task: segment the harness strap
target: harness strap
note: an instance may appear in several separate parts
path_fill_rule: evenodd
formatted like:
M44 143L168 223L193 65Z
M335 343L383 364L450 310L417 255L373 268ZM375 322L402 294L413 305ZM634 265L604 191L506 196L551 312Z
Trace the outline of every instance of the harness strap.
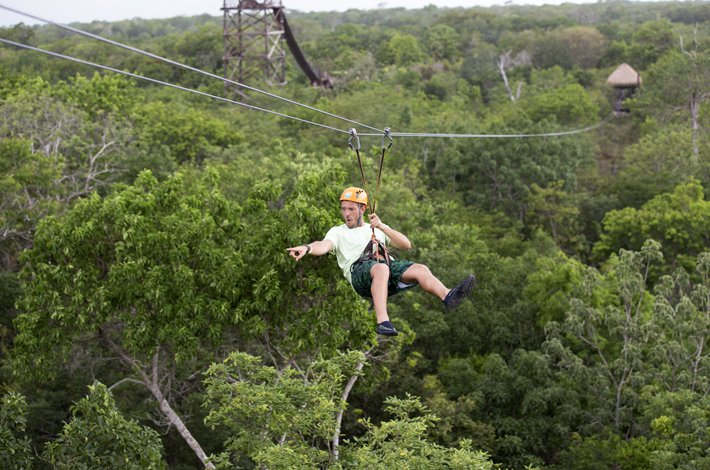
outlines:
M372 226L372 232L371 239L358 260L377 260L384 259L389 267L391 263L391 259L389 252L384 243L378 240L375 235L375 228ZM375 192L369 205L368 203L368 214L376 213L377 195L379 191L386 150L390 148L393 142L390 128L386 127L382 139L382 150ZM351 128L349 132L351 137L348 142L349 146L355 151L357 158L363 184L363 187L368 195L370 194L360 153L360 142L355 129ZM389 138L389 143L385 147L385 138Z

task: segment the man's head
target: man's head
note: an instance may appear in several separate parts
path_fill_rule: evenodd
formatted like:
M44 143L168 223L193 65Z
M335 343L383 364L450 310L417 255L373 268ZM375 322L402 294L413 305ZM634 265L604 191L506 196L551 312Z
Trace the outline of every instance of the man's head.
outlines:
M342 216L348 228L354 228L363 224L363 214L367 206L368 200L367 194L363 189L356 187L349 187L343 191L340 197L341 216Z

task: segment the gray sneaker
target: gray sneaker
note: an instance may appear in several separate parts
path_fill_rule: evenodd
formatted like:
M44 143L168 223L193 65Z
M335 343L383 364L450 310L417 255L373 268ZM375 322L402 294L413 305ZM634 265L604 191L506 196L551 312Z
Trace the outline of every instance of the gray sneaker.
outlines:
M470 275L455 287L451 289L443 301L444 305L448 310L452 310L458 307L461 303L469 294L475 285L476 279L474 275Z
M390 324L385 324L385 322L379 324L378 325L376 329L376 333L381 335L388 336L394 336L398 335L398 333L396 329Z

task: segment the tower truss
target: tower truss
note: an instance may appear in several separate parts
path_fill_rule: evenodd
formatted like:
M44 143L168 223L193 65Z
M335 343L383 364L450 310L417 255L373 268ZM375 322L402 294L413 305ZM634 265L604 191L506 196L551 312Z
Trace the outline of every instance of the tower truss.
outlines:
M285 72L286 52L284 48L284 27L275 12L283 8L280 0L224 0L223 13L224 58L225 78L247 84L254 84L264 80L270 84L285 84Z

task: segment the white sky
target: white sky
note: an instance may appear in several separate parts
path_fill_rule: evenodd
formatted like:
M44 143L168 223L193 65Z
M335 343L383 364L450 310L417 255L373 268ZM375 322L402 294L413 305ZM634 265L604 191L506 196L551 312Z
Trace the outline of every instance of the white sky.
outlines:
M222 16L223 0L4 0L0 0L0 4L60 23L81 22L89 22L95 20L113 21L138 17L146 19L164 18L178 16L191 16L205 13L216 16ZM507 0L281 0L286 10L313 11L344 11L350 9L368 9L403 7L413 9L433 5L440 7L466 7L500 5ZM14 25L18 23L33 24L37 22L7 11L0 8L0 26ZM561 4L563 0L511 0L516 4ZM568 3L591 3L595 0L564 0ZM239 0L229 0L235 4Z

